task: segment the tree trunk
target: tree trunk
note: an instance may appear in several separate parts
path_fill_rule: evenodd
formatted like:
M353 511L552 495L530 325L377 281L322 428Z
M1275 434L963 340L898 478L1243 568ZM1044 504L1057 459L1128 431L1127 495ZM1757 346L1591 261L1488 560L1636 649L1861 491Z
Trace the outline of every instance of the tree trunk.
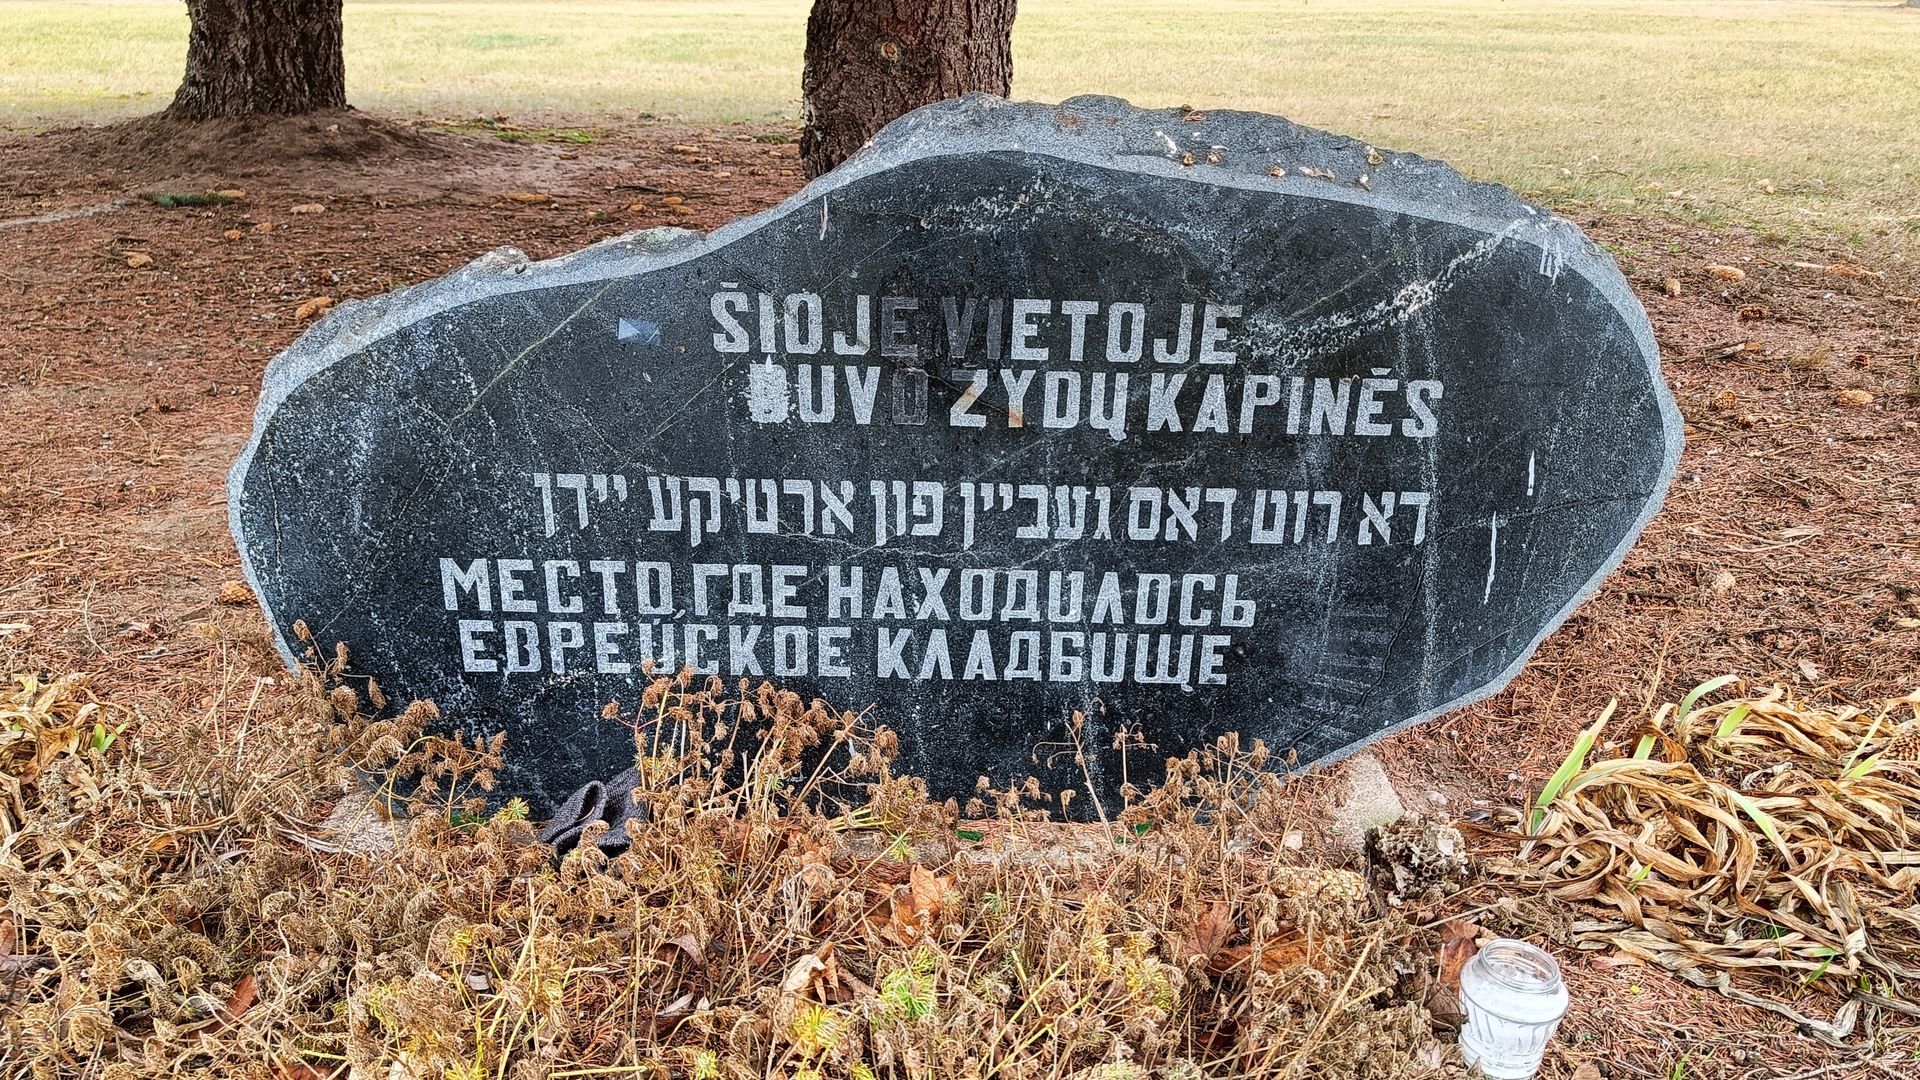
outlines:
M166 115L195 121L256 115L284 115L346 107L342 47L342 0L186 0L191 23L186 74Z
M888 122L920 106L976 90L1006 96L1011 82L1011 31L1017 0L815 0L808 20L802 88L805 125L800 148L810 178L826 172L862 146Z

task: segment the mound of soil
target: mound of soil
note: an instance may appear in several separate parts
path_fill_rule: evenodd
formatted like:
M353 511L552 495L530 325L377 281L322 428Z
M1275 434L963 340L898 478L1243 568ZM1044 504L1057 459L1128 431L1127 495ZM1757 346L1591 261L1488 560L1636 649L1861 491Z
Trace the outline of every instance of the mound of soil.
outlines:
M160 113L116 124L55 130L38 137L49 164L79 173L109 176L129 184L206 177L236 178L280 173L303 164L342 164L387 168L406 163L470 157L478 150L471 140L418 129L406 122L377 117L349 109L292 116L268 116L191 121Z

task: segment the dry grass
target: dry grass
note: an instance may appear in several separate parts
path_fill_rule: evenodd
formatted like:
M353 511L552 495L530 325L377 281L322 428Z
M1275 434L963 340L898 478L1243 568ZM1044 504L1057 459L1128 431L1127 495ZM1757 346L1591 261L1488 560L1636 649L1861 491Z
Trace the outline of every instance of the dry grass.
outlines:
M1210 0L1028 0L1015 27L1016 95L1051 100L1082 93L1114 93L1146 104L1254 108L1451 161L1472 174L1510 184L1557 207L1636 212L1755 226L1790 237L1816 233L1911 254L1920 237L1920 107L1910 74L1920 67L1920 10L1884 0L1373 0L1324 4ZM805 0L570 0L561 4L523 0L353 1L345 8L349 98L360 107L387 114L457 117L537 114L579 122L657 113L702 123L797 118ZM156 110L169 99L182 67L187 22L179 3L154 0L0 0L0 126L114 119Z
M92 721L118 714L73 674L45 684L22 676L4 697L4 774L17 783L0 849L0 956L6 966L0 1071L43 1077L182 1075L729 1078L1283 1076L1404 1078L1460 1074L1420 1000L1434 941L1376 902L1355 873L1290 866L1281 842L1295 804L1251 753L1227 743L1176 768L1176 784L1146 799L1105 834L1074 840L1019 813L1017 792L982 793L998 816L967 826L890 770L892 734L778 690L658 680L633 715L650 823L612 860L587 845L557 865L513 805L487 815L474 801L500 751L420 737L429 706L370 721L352 691L308 679L293 693L223 695L205 716L150 717L100 746ZM398 840L365 852L313 819L376 766L415 777L410 819Z
M1573 923L1569 943L1588 949L1616 950L1746 1003L1774 1010L1836 1045L1854 1035L1863 1009L1920 1017L1914 998L1920 960L1920 692L1870 709L1800 705L1776 691L1695 708L1699 693L1659 710L1629 756L1587 763L1587 751L1608 717L1602 715L1542 793L1512 874L1562 899L1607 910L1607 917Z

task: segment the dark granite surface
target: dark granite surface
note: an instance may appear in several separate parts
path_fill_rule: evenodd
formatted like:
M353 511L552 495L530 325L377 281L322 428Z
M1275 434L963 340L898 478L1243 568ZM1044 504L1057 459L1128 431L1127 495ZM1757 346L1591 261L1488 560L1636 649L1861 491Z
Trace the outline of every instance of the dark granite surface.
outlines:
M452 726L511 733L502 790L547 808L575 786L631 764L631 729L599 718L603 701L638 702L642 659L776 681L873 714L903 734L903 763L945 796L1038 773L1051 789L1084 783L1070 758L1048 759L1071 710L1088 712L1092 747L1133 728L1158 750L1132 756L1133 781L1153 780L1160 759L1235 729L1310 763L1494 691L1621 557L1659 503L1677 459L1681 432L1645 317L1611 260L1565 220L1423 158L1386 152L1260 114L1149 112L1095 97L1044 107L974 97L919 110L779 208L702 237L674 229L635 234L542 264L502 250L445 279L335 311L269 368L253 440L232 474L229 506L248 574L284 647L298 618L325 644L341 639L392 698L433 697ZM1115 762L1089 761L1103 796L1122 782Z

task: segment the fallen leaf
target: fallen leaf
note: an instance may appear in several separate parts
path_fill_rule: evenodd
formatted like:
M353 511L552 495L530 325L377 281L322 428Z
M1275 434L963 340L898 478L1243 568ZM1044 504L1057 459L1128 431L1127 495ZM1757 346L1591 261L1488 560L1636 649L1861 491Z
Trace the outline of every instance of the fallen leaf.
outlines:
M1738 308L1737 317L1743 321L1760 321L1770 317L1770 310L1766 305L1756 304L1749 304Z
M682 205L685 201L683 197L678 195L670 195L665 197L661 200L663 204L670 207Z
M246 605L255 602L254 594L244 581L236 580L227 580L220 583L217 598L219 603L229 605Z
M236 188L227 188L218 190L214 193L223 198L237 200L246 198L248 192L244 189Z
M1376 167L1384 163L1384 158L1378 150L1370 146L1367 149L1367 161L1369 165Z
M223 237L229 241L242 239L245 235L240 229L230 229L223 232Z
M675 153L685 154L689 155L699 153L699 147L691 145L680 144L671 146L670 150Z
M626 206L627 213L637 213L644 212L647 208L644 202L634 201Z
M125 263L130 268L138 269L149 267L154 263L151 256L144 252L135 252L126 256Z
M1668 296L1676 298L1681 295L1682 288L1681 283L1678 278L1672 277L1666 277L1662 283L1663 290Z
M304 321L314 318L325 313L333 307L336 302L336 298L329 296L318 296L301 303L297 308L295 314L297 320Z
M916 863L911 869L909 877L912 905L915 911L930 919L938 915L945 905L946 896L950 892L954 880L952 876L935 876L923 866Z
M257 997L257 980L251 972L241 977L224 1006L221 1013L222 1018L230 1023L235 1022L253 1005Z
M1199 915L1182 953L1187 957L1201 957L1210 959L1225 946L1235 930L1230 914L1230 907L1225 901L1214 901Z
M550 194L538 192L522 192L506 192L505 197L513 202L529 205L545 204L554 201Z
M692 992L688 992L675 1000L655 1015L657 1021L670 1021L679 1019L697 1012L706 1011L711 1005L710 999L703 995L696 999Z
M1460 998L1461 990L1460 981L1462 969L1478 951L1477 940L1481 927L1470 921L1462 920L1446 924L1442 929L1442 942L1437 955L1438 976L1428 991L1425 1003L1432 1014L1443 1023L1457 1027L1466 1020Z
M1237 970L1243 972L1257 966L1260 971L1270 974L1306 964L1309 958L1306 935L1297 930L1288 930L1268 940L1256 955L1253 945L1246 944L1224 948L1213 953L1208 962L1208 970L1214 974L1224 974Z
M1443 930L1443 941L1438 953L1439 969L1439 985L1458 992L1461 972L1465 965L1478 951L1477 940L1481 927L1470 921L1462 920L1446 924Z
M271 222L263 221L253 225L253 231L257 234L262 234L271 232L274 227Z
M1723 569L1717 572L1710 583L1710 590L1716 594L1725 594L1734 588L1736 584L1736 578L1731 572Z
M1746 279L1746 272L1738 267L1720 264L1711 264L1706 267L1707 274L1717 279L1732 282L1739 282Z
M829 987L838 981L836 967L833 962L834 944L828 941L814 952L801 956L790 969L782 983L782 991L791 994L801 994L809 992L817 983Z
M1846 389L1837 392L1834 397L1836 404L1851 407L1862 407L1872 404L1875 399L1871 392L1861 389Z
M1802 659L1797 662L1797 666L1801 674L1810 681L1819 681L1821 677L1821 671L1816 665L1806 659Z
M696 935L688 933L669 940L666 945L676 948L687 956L695 966L704 966L706 959L704 947Z
M1598 1067L1589 1061L1578 1066L1572 1074L1571 1080L1603 1080L1602 1075Z
M289 208L289 212L298 215L312 215L324 213L327 207L320 203L305 203L293 205Z

